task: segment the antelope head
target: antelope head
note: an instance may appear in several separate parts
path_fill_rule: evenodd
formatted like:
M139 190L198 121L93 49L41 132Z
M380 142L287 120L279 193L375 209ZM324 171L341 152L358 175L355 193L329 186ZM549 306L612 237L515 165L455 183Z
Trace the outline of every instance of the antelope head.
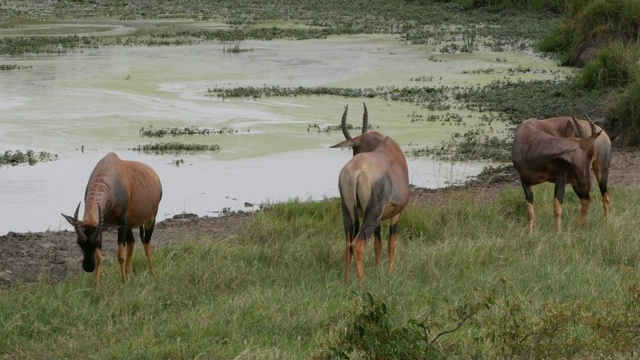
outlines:
M385 136L375 131L368 131L369 127L368 112L365 104L363 102L364 109L361 135L354 138L351 135L348 128L347 119L348 105L346 105L341 122L341 128L346 140L330 147L333 148L342 148L351 147L353 151L354 156L360 153L374 151L385 137Z
M80 202L73 217L63 214L63 216L75 229L77 237L77 244L82 248L83 256L82 267L85 272L94 272L96 265L96 250L101 249L102 237L101 235L104 227L104 220L101 208L98 206L99 217L98 226L85 225L78 218Z

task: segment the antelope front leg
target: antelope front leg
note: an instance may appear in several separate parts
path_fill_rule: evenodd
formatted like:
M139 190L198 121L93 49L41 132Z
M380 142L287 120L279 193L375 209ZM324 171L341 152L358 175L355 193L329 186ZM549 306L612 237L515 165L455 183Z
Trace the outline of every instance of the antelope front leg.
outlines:
M554 198L554 215L556 224L556 228L559 233L561 231L561 227L562 207L562 202L556 198L555 200Z
M95 253L96 259L96 267L94 271L94 291L97 291L99 284L100 269L102 260L101 248L97 248Z
M145 255L147 259L150 274L152 275L154 274L153 263L152 264L151 250L152 248L151 243L145 243L144 245L143 243Z
M134 253L135 243L135 239L134 239L132 230L128 230L127 233L127 238L126 243L127 241L126 250L125 271L125 277L130 273L131 267L132 258Z
M583 228L590 204L590 198L583 198L585 199L581 199L581 206L579 222L578 224L579 228Z
M534 197L532 190L530 185L526 184L521 178L521 182L527 203L528 217L528 226L530 233L532 233L535 220L535 214L533 205Z
M555 176L554 201L554 213L556 225L557 232L561 231L562 208L566 182L566 176L565 172L558 172Z
M118 255L117 255L120 266L120 269L122 281L124 284L126 280L125 261L125 245L124 243L120 243L119 245L118 243Z
M128 275L131 271L131 266L133 254L134 253L135 243L131 242L132 243L127 243L126 248L125 272L125 276L129 276Z
M154 229L155 221L149 229L145 229L142 225L140 228L140 236L143 243L145 255L147 259L148 264L150 273L152 275L154 274L153 265L151 254L152 247L150 241Z

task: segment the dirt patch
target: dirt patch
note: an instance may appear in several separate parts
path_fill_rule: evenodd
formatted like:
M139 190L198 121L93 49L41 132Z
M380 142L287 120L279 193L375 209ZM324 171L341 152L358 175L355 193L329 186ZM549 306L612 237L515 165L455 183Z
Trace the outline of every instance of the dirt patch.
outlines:
M36 233L20 233L10 232L4 236L0 236L0 287L25 283L33 283L38 281L42 278L53 283L74 275L81 270L82 253L76 242L75 231L51 231ZM253 213L235 213L222 217L180 217L159 222L156 226L152 239L152 246L157 247L190 239L197 239L205 237L212 240L233 238L254 215ZM116 261L117 251L117 233L114 228L103 232L103 255L105 259ZM137 238L136 246L141 248L141 242Z
M0 287L37 282L41 278L54 283L71 276L81 271L82 254L75 242L75 233L71 231L48 231L37 233L20 233L10 232L4 236L0 236ZM238 235L243 228L255 215L254 213L237 213L221 217L193 217L185 216L181 218L169 219L158 223L152 239L153 247L159 247L167 244L203 238L215 240L232 238ZM506 187L519 187L519 180L514 168L510 166L499 170L485 173L461 186L453 186L441 189L429 189L419 188L413 189L411 202L438 205L447 204L452 196L464 196L471 194L480 199L494 199ZM635 187L640 186L640 163L637 159L640 154L640 150L636 148L614 149L610 171L609 186L624 185ZM115 260L117 249L117 235L114 228L105 232L103 236L103 252L105 259ZM139 239L135 246L140 246Z

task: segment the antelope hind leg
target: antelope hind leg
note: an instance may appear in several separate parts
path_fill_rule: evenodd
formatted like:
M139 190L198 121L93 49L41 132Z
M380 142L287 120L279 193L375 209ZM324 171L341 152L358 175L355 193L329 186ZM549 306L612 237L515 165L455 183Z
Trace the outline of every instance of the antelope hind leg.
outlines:
M388 243L389 261L389 267L390 273L394 273L395 261L395 253L397 236L398 226L400 216L399 214L391 218L389 229L389 239Z
M374 241L375 263L375 267L378 268L381 255L382 248L381 227L379 223L378 225L374 231Z

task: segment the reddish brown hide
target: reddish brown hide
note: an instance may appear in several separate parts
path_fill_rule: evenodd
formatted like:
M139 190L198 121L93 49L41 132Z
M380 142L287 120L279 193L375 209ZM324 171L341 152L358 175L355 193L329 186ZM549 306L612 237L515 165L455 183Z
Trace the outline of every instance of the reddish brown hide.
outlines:
M100 268L102 257L101 250L103 225L118 227L118 257L123 284L130 271L135 242L132 229L139 227L140 235L151 274L153 274L150 240L154 229L157 212L162 195L162 187L158 176L152 168L142 162L122 160L114 153L109 153L98 162L91 174L85 192L85 204L83 220L78 220L79 204L73 217L61 214L75 228L77 235L77 242L83 252L83 269L87 272L94 272L94 289L98 289Z
M339 175L339 189L341 198L344 230L346 235L346 247L344 252L345 264L345 286L349 281L351 254L355 258L357 274L361 285L364 286L363 252L367 241L373 234L375 238L375 266L378 268L382 246L380 221L390 219L388 248L390 272L393 272L398 223L401 212L408 203L410 192L406 159L399 145L391 138L374 131L368 131L368 114L365 104L363 120L363 133L353 139L348 131L346 121L348 107L345 108L341 124L346 140L331 147L334 148L352 147L354 156L342 169ZM362 227L358 223L363 218Z
M535 119L527 119L517 128L512 150L512 160L521 180L528 208L528 227L532 232L535 219L531 186L544 182L555 182L554 199L554 213L557 231L560 231L563 199L566 183L570 183L581 201L579 227L583 226L590 203L590 194L591 182L590 171L592 167L602 195L605 217L608 221L610 199L607 187L608 174L611 157L611 143L605 132L591 121L581 120L565 116L541 120Z

